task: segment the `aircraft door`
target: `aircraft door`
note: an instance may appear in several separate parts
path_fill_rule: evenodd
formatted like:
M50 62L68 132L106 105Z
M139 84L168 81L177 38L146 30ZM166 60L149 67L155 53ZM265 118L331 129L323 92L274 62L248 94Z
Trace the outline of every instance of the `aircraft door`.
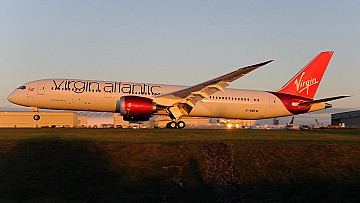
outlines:
M276 107L276 98L274 97L270 97L269 100L269 107L274 108Z
M44 95L45 93L45 84L44 83L40 83L38 86L37 93L39 95Z

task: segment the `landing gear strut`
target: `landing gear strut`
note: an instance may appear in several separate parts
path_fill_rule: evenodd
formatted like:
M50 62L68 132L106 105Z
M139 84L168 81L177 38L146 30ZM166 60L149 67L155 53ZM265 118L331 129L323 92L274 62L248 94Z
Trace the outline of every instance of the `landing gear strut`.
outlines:
M175 121L171 121L173 122L170 122L166 124L166 128L174 128L172 129L176 128L180 129L184 128L186 124L184 123L186 122L180 121L176 123Z
M36 107L30 107L30 110L36 113L35 114L33 117L33 120L37 121L40 120L40 115L38 115L38 108Z
M185 122L181 121L179 121L179 118L183 115L178 106L174 106L167 109L168 114L169 112L169 116L172 120L171 122L167 123L166 128L176 128L181 129L185 127Z

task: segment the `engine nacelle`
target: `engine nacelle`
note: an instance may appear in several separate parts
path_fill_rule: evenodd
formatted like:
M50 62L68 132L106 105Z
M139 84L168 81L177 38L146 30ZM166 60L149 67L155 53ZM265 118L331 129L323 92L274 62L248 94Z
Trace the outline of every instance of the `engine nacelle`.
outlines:
M120 98L118 105L117 111L123 116L124 120L129 121L144 121L149 120L149 119L156 110L156 105L153 101L152 99L144 97L134 96L124 96Z

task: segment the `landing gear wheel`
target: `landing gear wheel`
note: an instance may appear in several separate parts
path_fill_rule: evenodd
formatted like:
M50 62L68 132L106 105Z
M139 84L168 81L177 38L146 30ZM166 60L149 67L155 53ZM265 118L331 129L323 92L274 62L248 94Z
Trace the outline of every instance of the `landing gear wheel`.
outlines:
M37 121L40 120L40 115L35 115L34 114L33 119Z
M171 121L173 122L170 122L166 124L166 128L170 128L174 129L177 128L181 129L185 127L186 123L185 125L185 122L181 121L177 123L175 121Z
M177 126L176 122L173 121L169 123L169 127L172 128L176 128Z
M178 128L180 129L184 128L186 124L184 123L186 122L181 121L177 123Z
M177 128L177 123L173 121L171 122L170 122L166 124L166 128Z

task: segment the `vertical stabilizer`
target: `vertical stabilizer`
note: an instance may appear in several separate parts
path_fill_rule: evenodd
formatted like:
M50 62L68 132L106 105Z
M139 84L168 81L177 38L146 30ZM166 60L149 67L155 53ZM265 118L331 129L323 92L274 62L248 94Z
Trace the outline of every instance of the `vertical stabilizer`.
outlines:
M317 56L309 63L295 76L277 92L288 94L304 97L308 98L313 99L315 95L322 78L330 60L334 52L331 51L327 52L322 52Z

